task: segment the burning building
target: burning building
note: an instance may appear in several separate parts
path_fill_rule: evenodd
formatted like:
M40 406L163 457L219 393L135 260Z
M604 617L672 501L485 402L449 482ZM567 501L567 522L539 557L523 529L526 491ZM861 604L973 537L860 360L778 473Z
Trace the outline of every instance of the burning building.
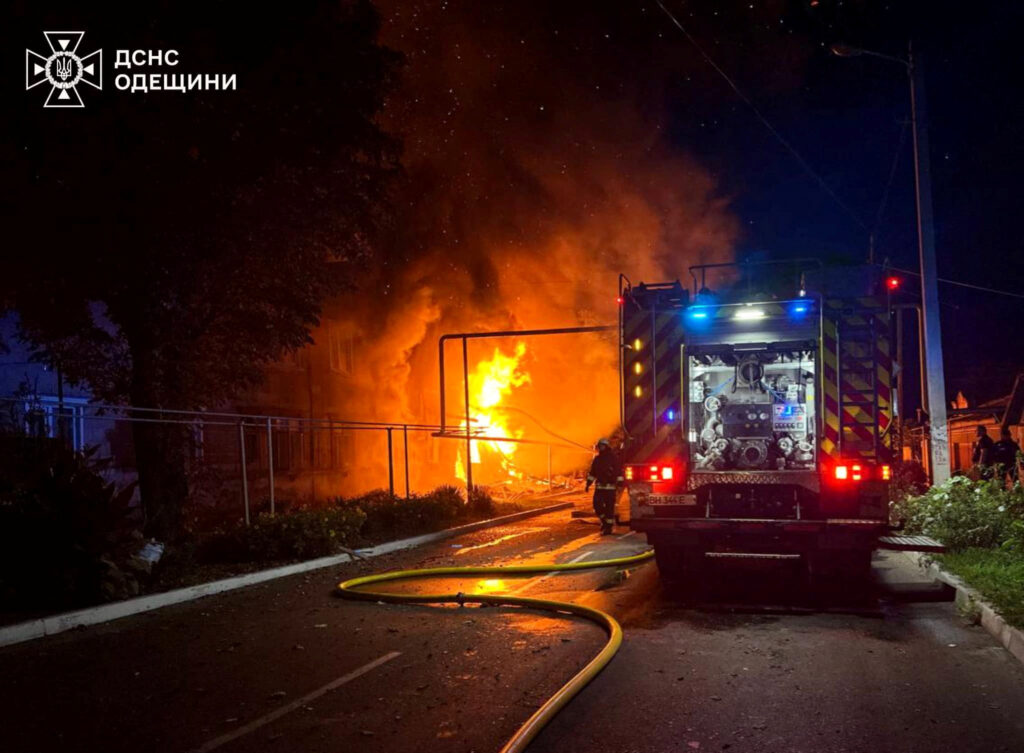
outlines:
M646 48L644 40L613 38L621 8L576 14L550 3L403 3L381 0L383 42L406 56L401 83L385 105L383 126L403 139L405 174L395 196L396 221L380 266L358 281L355 294L328 303L313 345L270 370L265 387L245 407L289 411L294 415L428 425L438 423L437 339L443 333L612 324L616 319L615 283L620 270L636 278L675 278L690 264L729 259L738 228L710 173L670 139L663 105L669 74L650 50L641 66L607 64L606 56L636 55ZM498 440L499 436L552 442L555 473L583 466L595 438L612 430L618 422L615 334L610 332L542 338L470 341L470 417L464 416L462 373L452 369L446 384L451 427L466 424L483 437L470 445L432 437L429 431L415 431L409 440L411 487L417 490L465 476L465 464L472 461L475 481L546 475L547 448ZM295 481L299 488L316 495L352 492L387 484L386 447L383 434L362 432L345 439L338 450L299 446L312 459L337 453L338 468L325 468L318 482Z

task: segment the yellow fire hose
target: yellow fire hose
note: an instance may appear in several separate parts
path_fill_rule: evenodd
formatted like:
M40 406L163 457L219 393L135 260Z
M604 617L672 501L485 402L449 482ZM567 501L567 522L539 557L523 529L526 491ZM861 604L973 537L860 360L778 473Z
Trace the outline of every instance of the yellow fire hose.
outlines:
M444 567L394 571L353 578L338 584L338 595L347 599L400 603L433 604L486 604L494 606L515 606L580 616L595 622L608 632L608 641L595 657L541 706L502 747L500 753L522 753L543 727L609 663L620 647L622 640L622 627L610 614L594 608L561 601L496 594L408 594L355 590L368 585L409 579L445 576L468 577L502 575L525 575L555 572L559 573L608 567L620 568L646 561L655 556L652 550L636 555L599 561L558 564L475 567Z

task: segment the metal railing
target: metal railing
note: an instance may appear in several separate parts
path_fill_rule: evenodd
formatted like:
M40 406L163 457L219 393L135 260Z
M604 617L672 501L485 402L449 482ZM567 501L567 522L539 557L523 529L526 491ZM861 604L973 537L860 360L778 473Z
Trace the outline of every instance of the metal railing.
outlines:
M221 411L179 410L68 401L61 406L50 396L0 396L0 412L21 431L40 436L57 437L68 424L75 429L62 436L76 449L97 448L97 455L111 460L108 474L113 481L126 483L136 478L133 425L158 424L182 428L191 497L205 500L204 514L217 510L250 524L255 509L276 513L284 501L341 496L336 489L359 494L385 484L392 497L400 485L407 500L415 492L415 479L432 479L430 484L455 483L454 458L447 457L448 436L441 425L407 422L384 422ZM547 478L530 476L538 487L554 488L553 464L556 451L580 453L572 444L503 437L501 441L547 446ZM458 439L494 441L479 430L459 430ZM467 455L466 469L473 466Z
M464 440L466 444L467 457L471 456L471 443L480 436L470 431L471 416L469 377L468 348L468 340L510 337L520 338L538 336L606 332L615 328L610 325L540 329L490 331L465 333L448 333L440 336L438 343L440 399L439 413L441 425L435 436L449 438L458 438ZM449 431L447 423L445 371L445 343L449 340L461 340L462 348L464 415L455 431ZM467 462L466 467L467 477L466 482L469 489L473 488L472 463ZM488 437L491 441L513 442L525 440L503 437Z

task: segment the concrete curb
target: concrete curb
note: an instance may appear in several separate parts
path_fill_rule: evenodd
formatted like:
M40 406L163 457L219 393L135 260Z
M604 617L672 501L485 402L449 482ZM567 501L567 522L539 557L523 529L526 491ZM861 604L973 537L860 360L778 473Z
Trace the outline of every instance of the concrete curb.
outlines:
M1008 624L998 612L975 590L958 577L942 569L937 563L925 561L919 555L917 564L925 569L930 576L945 583L956 590L955 602L958 607L966 607L973 605L979 608L981 616L980 624L1012 655L1024 665L1024 632Z
M349 562L353 559L347 554L339 554L165 592L41 618L11 625L0 627L0 647L16 644L90 625L99 624L224 592L230 591L276 579ZM358 555L370 558L404 550L492 527L573 507L574 502L562 502L556 504L471 523L409 538L384 543L367 549L357 550Z

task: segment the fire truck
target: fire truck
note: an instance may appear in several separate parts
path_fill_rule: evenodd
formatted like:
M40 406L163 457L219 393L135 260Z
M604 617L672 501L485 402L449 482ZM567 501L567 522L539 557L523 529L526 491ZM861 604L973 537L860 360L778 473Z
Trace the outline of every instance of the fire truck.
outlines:
M660 573L668 580L700 570L713 560L792 560L812 576L866 576L874 549L889 528L889 489L894 459L893 325L885 281L873 267L835 268L799 261L783 265L701 265L690 268L693 291L676 281L632 284L624 274L619 281L620 409L624 437L621 451L630 509L630 528L645 533L655 552ZM706 286L709 272L729 280L717 291Z

